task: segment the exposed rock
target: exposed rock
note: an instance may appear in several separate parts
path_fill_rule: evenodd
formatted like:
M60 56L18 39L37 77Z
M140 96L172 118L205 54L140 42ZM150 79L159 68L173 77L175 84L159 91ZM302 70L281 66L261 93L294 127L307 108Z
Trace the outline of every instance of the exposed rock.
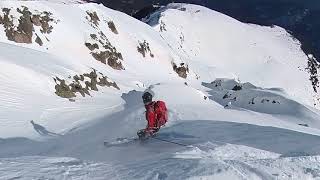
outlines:
M108 58L108 65L117 70L120 70L124 69L121 62L117 60L122 58L121 54L117 54L117 53L115 54L111 54Z
M95 53L93 52L91 53L94 58L99 61L103 63L104 64L106 64L106 60L108 56L109 52L108 54L108 51L104 51L106 52L101 52Z
M310 127L309 126L308 124L298 124L298 125L306 127Z
M91 53L94 58L99 61L103 63L103 64L107 64L114 69L119 70L120 70L124 69L121 62L119 60L121 56L119 54L110 52L108 51L103 51L101 52L95 53L93 52Z
M93 51L95 49L99 49L99 48L98 44L94 43L94 44L89 43L85 43L86 47L88 47L89 50Z
M40 15L33 15L31 18L31 22L36 26L41 26L42 25L40 19Z
M80 78L78 75L74 75L76 76L73 76L73 78L76 82L83 81L84 81L84 76L82 75L80 75Z
M31 40L33 32L33 23L31 21L31 12L27 9L29 8L24 7L23 11L22 9L21 11L18 7L17 11L22 14L22 15L19 20L19 24L17 28L17 32L15 33L19 33L23 35L27 38L30 38L30 43L32 43L32 40Z
M92 39L97 41L98 39L96 34L90 34L90 36Z
M187 75L189 71L189 69L187 65L184 64L186 63L181 63L179 67L173 62L172 63L173 69L179 76L183 78L187 78Z
M10 19L9 14L11 10L7 8L3 8L2 10L4 14L4 15L2 18L0 15L1 20L0 23L3 24L3 25L5 29L6 35L9 36L7 35L8 33L12 34L13 29L14 25L13 23L12 16Z
M62 80L57 77L53 79L56 83L55 87L56 91L55 94L63 98L67 98L69 99L75 97L76 97L75 93L71 91L70 87L65 83L65 80Z
M11 10L12 9L6 8L2 8L2 10L5 14L9 14Z
M121 61L119 60L123 60L122 54L119 52L117 50L109 41L103 32L100 31L99 34L100 35L98 39L98 36L95 34L90 34L90 36L95 43L94 44L86 42L85 44L91 52L91 55L98 61L99 61L104 64L107 64L114 69L119 70L123 70L124 68ZM99 44L100 46L102 48L99 48ZM97 50L98 48L99 50L99 51Z
M311 55L309 55L308 58L308 67L305 69L310 73L310 77L309 80L311 81L314 92L318 93L317 92L317 88L319 87L319 85L318 71L320 67L319 61L318 63L315 58Z
M221 87L222 85L222 80L218 79L220 80L216 80L210 83L210 84L214 84L215 87Z
M109 21L108 24L108 26L113 33L118 34L118 32L113 21Z
M229 98L231 95L230 96L227 92L223 97L223 99Z
M160 32L167 31L166 26L166 25L161 19L160 26Z
M49 22L54 21L50 16L52 15L52 13L44 11L41 15L41 19L40 20L42 29L40 31L45 34L48 34L52 32L53 28L53 26L49 25Z
M1 9L4 13L4 17L1 17L1 23L4 26L6 35L8 39L8 40L17 42L18 43L32 43L32 35L33 27L30 18L30 13L27 8L22 9L24 10L17 9L18 12L23 14L22 15L18 20L19 24L16 28L13 23L12 15L10 15L11 9L5 8Z
M242 90L242 87L239 85L235 85L232 90L237 91Z
M120 89L115 82L109 82L106 76L103 77L98 79L100 80L98 83L98 85L103 86L101 87L108 86L106 87L111 87L111 86L119 90L120 90Z
M107 41L108 44L109 42L105 34L101 31L99 31L99 33L97 34L99 34L101 39Z
M67 98L73 102L76 100L70 98L76 97L76 93L82 94L80 95L83 97L87 96L85 95L91 96L89 91L99 91L98 86L105 87L113 87L118 90L121 90L115 82L108 81L108 77L105 76L101 73L100 73L102 77L98 77L97 71L93 69L94 70L89 73L85 73L81 75L76 75L72 77L70 75L69 79L73 78L74 81L69 84L66 84L66 81L57 77L53 79L56 83L55 87L56 91L55 94L63 98ZM85 85L85 87L82 86L80 82L83 82ZM85 77L91 79L89 80L85 80Z
M86 13L90 16L86 18L91 22L91 23L95 25L95 27L98 27L100 19L99 18L96 12L95 11L93 12L87 11Z
M49 33L52 31L53 27L49 25L49 22L54 21L51 17L50 19L51 13L45 12L40 13L42 14L32 14L27 7L22 6L21 8L17 8L17 12L22 15L19 18L12 15L9 13L13 10L7 8L3 8L2 10L4 14L2 18L2 16L0 16L0 24L2 24L5 29L6 37L7 35L8 40L13 41L17 43L24 43L31 44L34 31L34 25L37 26L42 26L41 33ZM42 40L40 39L38 35L36 35L37 37L35 42L42 46L43 44ZM13 18L17 18L19 23L16 27L13 22Z
M249 103L250 104L255 104L254 100L256 99L254 98L253 97Z
M137 46L137 51L143 55L143 57L146 57L146 53L150 52L149 53L150 57L154 58L152 57L154 57L154 53L153 55L150 49L149 44L145 39L144 42L139 42L139 46Z
M43 45L43 43L40 37L36 34L37 37L35 41L37 43L41 46Z
M75 102L75 100L73 99L69 99L70 102Z
M280 104L280 102L275 100L273 100L272 103L275 104Z
M86 94L90 96L90 95L89 91L85 88L83 88L81 84L78 82L74 82L69 85L71 87L71 91L76 93L76 92L80 93L84 98Z
M27 35L27 34L22 33L13 31L14 30L8 30L6 34L8 38L8 40L15 41L17 43L24 43L31 44L32 42L32 37Z
M91 90L98 91L97 84L97 74L95 69L94 71L93 71L88 74L87 73L83 74L84 76L89 78L92 80L90 81L85 81L86 86L86 90L87 88L89 91L89 87Z

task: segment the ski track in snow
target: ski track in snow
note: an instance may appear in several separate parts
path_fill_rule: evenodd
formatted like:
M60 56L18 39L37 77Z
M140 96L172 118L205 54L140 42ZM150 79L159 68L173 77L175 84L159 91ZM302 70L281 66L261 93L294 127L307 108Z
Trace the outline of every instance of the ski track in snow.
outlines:
M26 5L32 13L41 10L49 10L57 21L53 26L52 34L42 35L48 39L42 47L35 44L19 44L9 41L0 24L0 64L2 68L0 74L0 99L1 103L0 120L0 179L129 179L155 179L160 180L181 179L320 179L320 111L312 106L316 97L309 80L309 74L297 68L304 69L307 64L307 57L302 51L299 44L283 29L244 24L222 14L199 6L180 4L171 4L150 16L146 21L149 25L136 20L122 13L94 4L80 4L78 0L32 1L7 1L0 1L0 7L10 7L14 16L19 15L16 9ZM156 137L173 143L152 139L142 142L138 141L105 147L102 142L114 142L118 138L134 138L138 130L146 127L144 108L140 97L147 88L153 92L156 100L160 99L165 101L169 109L169 122ZM120 90L110 87L99 87L99 91L90 91L90 96L83 97L78 93L73 102L56 96L53 77L58 77L71 82L70 77L91 71L95 69L117 83ZM93 59L88 49L84 44L92 34L98 34L101 30L112 44L122 54L125 70L115 70L108 66ZM189 66L186 79L180 78L173 70L172 63ZM149 43L153 58L148 51L145 57L137 51L137 45L145 40ZM88 21L88 12L97 12L100 19L98 26ZM119 33L110 32L107 22L113 21ZM14 17L14 23L18 23L18 18ZM242 86L236 91L235 86Z

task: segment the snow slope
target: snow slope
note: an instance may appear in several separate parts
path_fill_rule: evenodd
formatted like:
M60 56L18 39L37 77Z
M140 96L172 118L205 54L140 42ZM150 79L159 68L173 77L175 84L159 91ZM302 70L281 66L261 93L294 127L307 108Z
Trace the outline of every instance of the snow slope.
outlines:
M291 98L304 102L310 105L317 104L314 91L310 85L309 76L305 69L307 66L307 57L300 48L301 44L283 29L279 27L265 27L249 24L245 24L227 16L203 7L191 5L173 4L160 10L145 21L160 32L161 36L178 55L181 60L189 65L190 69L206 81L210 81L214 78L223 76L236 79L242 82L249 82L258 86L262 86L270 88L275 87L281 87L289 94Z
M308 58L289 34L279 27L270 28L244 24L224 15L199 6L180 4L171 4L152 15L147 21L149 25L98 4L67 4L44 1L0 1L0 64L2 68L0 75L0 99L1 103L0 120L0 179L169 179L316 179L320 177L319 157L320 147L319 112L316 100L317 96L309 80L310 75L305 69L308 65ZM140 95L146 90L151 91L157 99L165 100L169 109L169 123L160 132L156 138L183 144L179 145L154 139L142 143L132 142L109 148L103 146L103 141L112 142L117 138L134 137L137 131L145 126L144 109Z

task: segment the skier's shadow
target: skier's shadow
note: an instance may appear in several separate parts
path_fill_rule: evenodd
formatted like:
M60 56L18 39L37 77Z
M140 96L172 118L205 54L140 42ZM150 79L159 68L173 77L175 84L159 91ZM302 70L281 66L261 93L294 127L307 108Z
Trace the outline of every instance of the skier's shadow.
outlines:
M38 133L43 136L61 136L60 134L54 133L49 131L44 127L38 124L36 124L32 119L30 122L33 126L34 130Z

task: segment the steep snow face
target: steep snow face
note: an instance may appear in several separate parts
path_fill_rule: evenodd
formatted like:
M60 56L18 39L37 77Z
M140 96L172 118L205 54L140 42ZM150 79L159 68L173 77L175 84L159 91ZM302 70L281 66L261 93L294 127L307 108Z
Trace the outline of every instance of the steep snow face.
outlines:
M111 10L100 5L92 4L74 4L68 5L50 2L12 1L0 1L0 8L0 40L5 43L0 44L1 51L0 60L3 69L0 76L1 80L5 85L0 88L2 108L6 110L0 112L1 126L6 128L0 132L2 138L19 136L26 137L38 137L30 121L32 120L50 128L47 130L62 133L77 127L95 117L104 116L111 112L119 111L122 107L123 101L120 97L122 93L135 88L145 88L153 83L165 81L169 79L178 79L177 75L173 72L171 64L172 58L165 44L157 33L150 27L122 13Z
M37 179L41 178L80 179L161 179L200 179L227 179L265 179L294 177L298 179L319 178L320 131L319 111L311 107L314 93L305 67L313 67L308 70L316 73L317 64L309 63L296 42L283 29L262 27L244 24L218 13L198 6L173 4L150 17L149 22L153 27L121 13L96 4L68 4L45 1L0 1L0 66L0 99L1 103L0 120L0 179ZM113 142L118 138L136 138L136 131L145 127L145 110L140 97L146 90L153 92L155 100L165 100L169 110L169 121L156 137L167 141L152 139L144 142L132 141L108 148L103 146L103 142ZM317 73L312 75L316 83ZM295 68L301 65L301 71Z
M240 91L238 99L230 98L223 98L232 88L220 90L213 99L224 106L230 101L239 107L259 112L284 115L290 114L290 108L295 110L304 104L313 105L316 96L309 80L310 75L305 70L308 64L307 58L299 48L299 42L295 42L284 30L278 27L272 28L244 24L224 15L199 6L178 4L172 4L151 16L148 21L153 28L124 14L96 4L65 4L43 1L39 2L29 1L0 1L0 37L2 44L1 64L6 68L1 74L3 84L1 97L5 111L0 113L7 131L1 131L3 137L13 137L17 133L23 136L36 136L30 121L35 120L44 125L49 125L52 131L66 132L93 118L85 115L90 108L93 115L106 115L105 109L121 108L123 104L120 94L136 88L144 89L153 84L165 82L184 83L195 89L201 89L204 96L208 89L204 89L204 84L213 82L217 78L235 79L239 83L248 82L262 88L283 88L282 99L288 104L293 100L298 101L294 107L278 109L276 102L267 108L250 102L255 98L261 103L270 93L249 90L250 96L246 96L247 90ZM303 115L303 122L297 123L318 126L315 120L317 115ZM110 103L100 100L112 96ZM24 116L22 121L20 114L16 114L18 108ZM279 97L275 94L270 95L278 102ZM306 109L301 111L300 115L310 111ZM59 122L69 121L68 126ZM66 111L76 116L68 116ZM63 106L71 107L67 111ZM7 124L9 118L12 123ZM90 107L94 104L95 108Z
M310 73L307 71L308 65L308 58L300 48L300 43L283 29L279 27L265 27L249 24L245 24L222 14L200 6L180 4L171 4L144 20L156 30L160 32L161 36L179 56L180 60L189 65L189 69L194 73L204 79L221 78L227 77L237 79L242 82L250 82L258 86L270 87L281 87L293 98L309 105L318 107L317 84L314 90L310 77ZM224 74L219 73L224 71Z
M312 104L314 94L309 82L309 75L304 70L308 63L305 56L299 48L299 43L294 41L282 28L272 28L243 24L231 18L199 6L176 4L172 4L151 16L148 21L153 28L124 14L96 4L69 4L41 1L0 1L0 33L1 47L0 63L4 68L0 74L2 84L0 97L4 111L0 111L1 125L4 129L0 133L2 138L21 136L22 137L36 138L40 135L34 130L37 124L48 127L47 131L63 134L78 128L85 123L114 113L127 107L120 95L134 89L143 91L151 85L160 84L162 88L156 96L170 101L174 99L173 107L180 108L178 104L194 104L194 101L181 98L181 94L162 93L177 86L176 91L192 91L191 95L204 99L208 98L216 102L214 107L218 109L231 103L233 107L283 117L290 125L269 121L268 125L293 129L297 124L319 128L317 110L307 108L303 103ZM230 87L215 88L212 84L216 78L227 78ZM245 81L261 88L251 87L246 88ZM231 121L247 122L242 119L231 118ZM236 85L241 86L242 90L237 92ZM261 125L264 123L256 121L249 122ZM269 88L284 88L278 90Z

